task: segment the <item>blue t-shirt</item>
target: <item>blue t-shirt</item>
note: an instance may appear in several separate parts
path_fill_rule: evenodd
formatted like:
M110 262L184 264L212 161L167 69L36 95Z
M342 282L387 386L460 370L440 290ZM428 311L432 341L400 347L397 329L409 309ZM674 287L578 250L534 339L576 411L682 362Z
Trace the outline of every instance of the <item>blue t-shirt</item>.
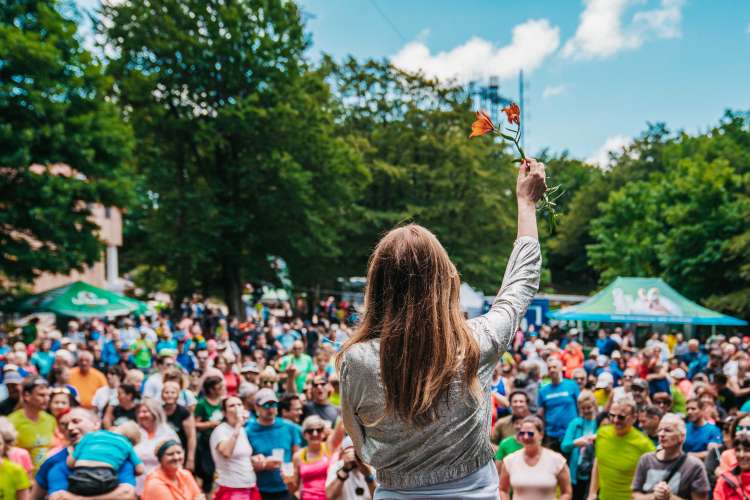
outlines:
M709 423L704 423L701 427L697 427L691 422L686 423L686 438L682 449L686 452L699 452L706 451L710 443L715 443L720 445L722 442L722 434L720 429L716 425Z
M36 475L35 479L36 483L50 495L58 491L68 491L68 480L71 470L67 465L68 449L66 448L51 456L44 461ZM136 483L133 463L132 465L128 460L118 471L119 484L129 484L135 487Z
M273 425L267 426L262 425L256 420L249 421L245 428L247 435L255 455L261 454L267 457L273 456L272 449L284 448L284 463L292 462L292 447L302 445L298 428L292 423L277 417ZM260 491L264 493L274 493L286 491L287 487L283 480L279 468L272 471L262 471L257 473L257 484Z
M32 364L37 367L39 374L43 377L47 377L50 372L55 359L53 353L48 351L37 351L32 355L31 360Z
M131 443L126 437L106 430L85 434L75 447L73 455L75 460L85 460L101 462L109 464L113 469L117 470L128 460L135 465L142 463L141 459L137 455Z
M577 399L580 391L578 385L570 379L562 379L559 384L555 385L550 383L542 387L539 391L537 403L539 407L544 409L544 416L547 435L556 438L562 438L564 435L569 424L577 415Z

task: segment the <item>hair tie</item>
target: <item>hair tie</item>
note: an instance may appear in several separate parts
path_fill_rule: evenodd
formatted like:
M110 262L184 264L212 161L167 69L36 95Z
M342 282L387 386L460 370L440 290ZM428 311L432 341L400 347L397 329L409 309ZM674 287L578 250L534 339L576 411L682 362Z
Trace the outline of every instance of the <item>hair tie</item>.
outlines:
M173 439L169 439L160 445L157 449L155 455L160 462L164 455L169 448L176 445L180 445L181 446L180 442Z

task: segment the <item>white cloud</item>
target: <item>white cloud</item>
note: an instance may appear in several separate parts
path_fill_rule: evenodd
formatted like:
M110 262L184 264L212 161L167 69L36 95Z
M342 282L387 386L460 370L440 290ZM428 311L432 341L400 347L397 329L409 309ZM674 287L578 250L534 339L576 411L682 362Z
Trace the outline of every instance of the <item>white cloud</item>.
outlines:
M610 157L610 153L622 153L623 149L632 143L633 141L631 137L623 135L615 135L607 138L602 146L590 157L586 159L587 163L593 164L605 169L610 167L612 163L612 159Z
M623 50L630 50L638 48L647 40L653 37L664 38L675 38L681 36L680 26L682 18L682 9L685 0L660 0L657 8L635 12L630 22L623 25L623 18L627 9L637 4L642 4L646 0L584 0L585 8L580 17L580 23L573 38L566 42L562 51L564 57L578 59L602 58L611 56Z
M561 95L567 91L568 86L564 84L556 85L547 86L543 89L542 98L545 99L552 97Z
M528 21L513 27L511 44L501 47L496 47L489 41L476 37L472 38L465 43L448 51L432 54L423 41L411 41L392 57L392 63L396 66L411 72L423 71L428 77L436 77L441 80L456 79L460 84L473 80L483 80L490 76L497 76L501 78L515 77L519 70L532 71L536 68L559 47L559 28L550 24L547 19Z

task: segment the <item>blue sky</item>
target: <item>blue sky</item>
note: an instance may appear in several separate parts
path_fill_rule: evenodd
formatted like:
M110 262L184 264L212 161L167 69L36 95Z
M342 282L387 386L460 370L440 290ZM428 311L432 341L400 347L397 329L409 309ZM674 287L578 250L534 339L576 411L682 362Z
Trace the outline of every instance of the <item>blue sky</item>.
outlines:
M390 58L401 67L461 81L486 79L490 75L500 76L501 92L514 100L518 93L517 71L523 67L526 77L526 101L527 149L534 152L547 145L554 151L569 150L576 158L605 160L604 150L621 145L644 130L647 122L665 121L671 129L697 133L717 123L725 109L750 110L750 0L452 0L300 0L313 41L310 57L317 58L322 51L340 59L349 54L359 57ZM78 0L86 8L98 0Z

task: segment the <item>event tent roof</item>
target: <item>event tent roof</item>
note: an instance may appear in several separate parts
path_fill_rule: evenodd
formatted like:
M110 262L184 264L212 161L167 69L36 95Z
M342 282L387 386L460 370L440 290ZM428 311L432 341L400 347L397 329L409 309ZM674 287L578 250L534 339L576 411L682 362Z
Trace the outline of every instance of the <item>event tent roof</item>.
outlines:
M584 302L548 313L549 318L557 320L575 320L624 323L655 323L709 325L744 326L747 322L703 307L682 296L660 278L648 278L618 277L614 282Z
M76 282L56 288L22 299L11 306L12 310L23 313L48 312L60 315L78 318L87 318L125 315L133 312L138 313L145 312L148 308L147 304L138 300L96 287L81 281Z

